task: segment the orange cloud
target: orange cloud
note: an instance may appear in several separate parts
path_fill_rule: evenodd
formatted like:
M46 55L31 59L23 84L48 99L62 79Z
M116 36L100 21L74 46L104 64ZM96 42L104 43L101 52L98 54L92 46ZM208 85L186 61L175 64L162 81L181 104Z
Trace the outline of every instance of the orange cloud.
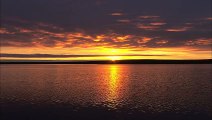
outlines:
M104 39L107 37L104 35L97 35L95 39L94 40L95 42L104 41Z
M129 37L130 38L132 37L130 35L126 35L124 36L120 36L114 37L111 39L115 42L124 42L128 41Z
M137 40L137 43L142 44L144 44L152 40L152 38L146 37L141 38L143 39Z
M174 28L166 29L166 31L171 32L181 32L189 30L191 27L184 27L180 28Z
M211 45L212 43L212 39L199 39L197 40L190 40L185 42L185 45L191 46L194 45Z
M0 34L15 34L12 32L10 32L4 28L0 28Z

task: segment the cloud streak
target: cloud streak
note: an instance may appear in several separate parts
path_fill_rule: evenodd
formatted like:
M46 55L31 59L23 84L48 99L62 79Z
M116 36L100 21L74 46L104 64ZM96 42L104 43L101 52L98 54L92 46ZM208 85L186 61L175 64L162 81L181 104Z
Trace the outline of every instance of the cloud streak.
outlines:
M171 55L166 55L160 54L162 55L158 54L160 55L148 54L135 54L131 55L133 54L129 55L63 55L47 54L10 54L2 53L1 55L0 53L0 57L4 57L11 58L9 57L14 58L71 58L75 57L73 58L80 57L101 57L116 56L123 56L127 57L132 56L141 56L139 57L146 56L169 56Z

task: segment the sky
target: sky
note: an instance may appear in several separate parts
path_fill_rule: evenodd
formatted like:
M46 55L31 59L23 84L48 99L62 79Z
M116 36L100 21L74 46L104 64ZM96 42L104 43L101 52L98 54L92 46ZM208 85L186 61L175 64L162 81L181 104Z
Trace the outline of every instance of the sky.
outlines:
M212 54L211 50L212 44L212 13L211 0L1 0L1 16L0 39L0 56L1 60L110 60L133 59L212 59Z

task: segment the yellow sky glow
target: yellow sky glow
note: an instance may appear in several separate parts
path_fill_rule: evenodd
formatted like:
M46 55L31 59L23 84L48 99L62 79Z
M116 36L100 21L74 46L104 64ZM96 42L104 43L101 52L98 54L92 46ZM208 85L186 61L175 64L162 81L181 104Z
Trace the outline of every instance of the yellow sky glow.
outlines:
M109 56L85 57L76 57L56 58L47 58L49 57L41 58L22 58L2 57L1 60L116 60L137 59L211 59L211 51L207 50L201 50L201 51L197 49L186 47L166 48L130 48L126 49L114 48L107 48L103 46L99 47L95 47L83 48L78 47L70 48L60 48L40 47L2 47L1 49L1 53L6 53L11 54L15 53L16 54L41 54L39 53L46 54L67 55L107 55ZM159 56L161 55L166 55L164 56ZM142 56L137 56L137 55L141 55ZM128 55L130 56L125 56Z

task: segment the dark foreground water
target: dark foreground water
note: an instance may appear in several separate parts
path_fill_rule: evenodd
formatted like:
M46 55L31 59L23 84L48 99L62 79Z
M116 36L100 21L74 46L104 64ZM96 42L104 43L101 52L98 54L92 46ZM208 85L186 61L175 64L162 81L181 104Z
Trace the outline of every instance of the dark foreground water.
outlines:
M212 78L210 74L212 71L212 65L137 65L59 65L55 64L53 65L1 65L0 69L1 74L0 78L1 86L1 119L22 120L26 119L33 120L54 120L61 120L65 119L74 120L82 119L87 120L149 120L211 120L211 82Z

